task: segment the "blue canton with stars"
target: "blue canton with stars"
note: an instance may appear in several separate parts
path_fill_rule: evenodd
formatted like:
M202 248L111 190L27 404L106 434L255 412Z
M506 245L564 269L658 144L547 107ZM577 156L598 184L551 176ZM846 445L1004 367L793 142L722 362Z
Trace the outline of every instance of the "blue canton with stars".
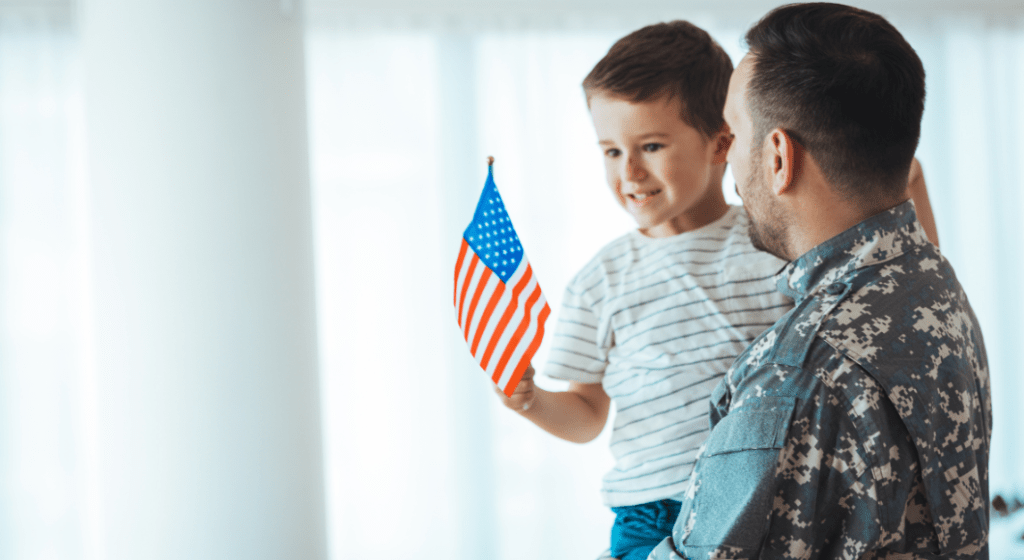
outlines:
M518 266L523 257L523 249L510 220L493 179L493 170L489 168L488 176L473 219L464 232L464 238L483 263L495 273L503 282L507 282Z

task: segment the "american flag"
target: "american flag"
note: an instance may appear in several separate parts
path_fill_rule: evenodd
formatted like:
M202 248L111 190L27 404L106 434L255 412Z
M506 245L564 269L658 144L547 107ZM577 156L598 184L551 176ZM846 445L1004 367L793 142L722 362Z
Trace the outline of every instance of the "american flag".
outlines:
M550 313L550 309L534 275L493 180L493 168L489 167L488 176L473 219L464 232L454 274L454 302L457 319L472 355L506 395L511 396L542 340L545 321Z

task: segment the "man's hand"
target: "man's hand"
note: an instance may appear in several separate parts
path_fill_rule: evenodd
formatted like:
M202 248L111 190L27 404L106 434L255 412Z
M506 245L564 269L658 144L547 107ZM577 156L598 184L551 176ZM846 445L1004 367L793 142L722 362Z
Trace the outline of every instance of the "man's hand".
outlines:
M494 387L495 392L499 395L506 407L521 413L527 411L533 404L536 397L535 385L533 379L535 371L529 364L516 389L511 397L507 397L501 389L496 384Z
M912 161L908 179L908 186L912 189L924 181L923 172L920 162L915 156Z
M917 216L928 238L934 245L939 246L936 224L932 210L922 169L920 162L915 157L912 161L908 179L907 193L914 201Z

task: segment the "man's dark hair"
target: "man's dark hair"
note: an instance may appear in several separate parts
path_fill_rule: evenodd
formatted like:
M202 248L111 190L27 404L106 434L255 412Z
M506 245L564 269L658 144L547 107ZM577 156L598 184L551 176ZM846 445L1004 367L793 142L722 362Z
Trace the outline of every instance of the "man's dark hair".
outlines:
M786 131L809 152L829 182L846 198L870 205L885 202L905 191L909 170L918 142L925 98L924 69L919 57L899 32L882 16L849 6L827 3L791 4L774 9L749 30L745 37L754 61L747 93L755 133L753 149L758 149L770 130L777 127Z
M647 101L666 95L681 102L681 119L708 138L719 132L724 123L722 114L733 65L725 51L703 30L689 22L679 20L646 26L618 40L585 78L582 84L588 103L595 94L609 94L637 102Z

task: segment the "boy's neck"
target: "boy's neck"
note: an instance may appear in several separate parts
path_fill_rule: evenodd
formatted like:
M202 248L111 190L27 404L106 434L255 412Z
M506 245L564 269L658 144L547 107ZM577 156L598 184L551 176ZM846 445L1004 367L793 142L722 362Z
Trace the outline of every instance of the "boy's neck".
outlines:
M729 211L729 206L724 197L721 187L716 188L710 188L706 197L685 212L669 220L648 228L639 228L638 231L645 236L653 238L664 238L700 229L722 218Z

